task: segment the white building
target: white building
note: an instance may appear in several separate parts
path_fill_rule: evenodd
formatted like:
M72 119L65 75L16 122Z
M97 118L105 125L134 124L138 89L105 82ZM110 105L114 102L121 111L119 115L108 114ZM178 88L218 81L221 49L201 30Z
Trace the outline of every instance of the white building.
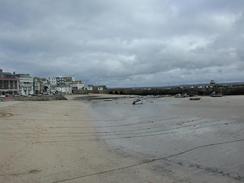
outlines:
M43 94L43 90L44 86L43 83L42 78L34 77L33 80L34 84L33 82L34 89L33 87L34 93L34 94L39 95L39 94Z
M19 85L20 95L26 96L31 95L35 94L34 93L33 82L33 77L32 77L28 74L19 74L15 75L19 78Z
M85 90L85 86L84 82L83 82L79 80L75 81L74 80L70 86L72 87L72 93L75 94L82 94Z
M89 91L93 91L94 90L94 86L92 85L87 85L86 89Z
M73 81L71 85L73 87L71 88L76 88L78 90L84 89L85 85L84 82L77 80L79 81Z
M69 86L57 86L56 88L56 92L62 93L65 94L72 94L72 88Z
M50 86L50 93L55 94L55 93L72 94L77 94L81 93L85 90L85 86L84 82L79 80L75 81L73 77L67 76L60 76L58 77L50 77L48 78Z
M57 82L56 77L49 77L48 80L49 80L49 84L52 86L56 86L57 84Z
M105 91L106 90L106 86L104 85L99 85L101 86L97 86L98 91Z
M59 76L61 77L56 77L56 85L59 86L70 86L74 80L73 77L67 76Z

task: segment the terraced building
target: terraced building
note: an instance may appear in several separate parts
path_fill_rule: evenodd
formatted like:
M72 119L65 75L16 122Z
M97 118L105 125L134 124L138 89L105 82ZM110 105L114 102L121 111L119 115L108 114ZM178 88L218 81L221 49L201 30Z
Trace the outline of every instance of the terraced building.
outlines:
M19 80L16 76L15 73L5 72L4 73L2 69L0 69L0 95L5 95L9 94L10 95L14 95L19 94Z

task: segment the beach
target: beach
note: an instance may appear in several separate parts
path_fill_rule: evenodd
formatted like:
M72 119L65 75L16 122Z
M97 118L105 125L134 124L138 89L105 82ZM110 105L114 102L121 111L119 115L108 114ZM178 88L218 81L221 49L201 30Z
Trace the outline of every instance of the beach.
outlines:
M0 154L0 182L29 183L38 182L42 183L61 182L127 182L125 181L143 182L151 180L162 180L149 171L137 167L129 169L123 168L137 163L137 160L121 156L116 153L111 149L107 148L105 144L97 139L94 128L91 123L92 121L86 112L86 107L82 102L69 100L70 101L33 102L23 102L3 104L0 110L1 117L0 120L0 133L1 137L0 144L1 149ZM88 132L93 138L84 137Z
M202 97L201 101L191 101L187 98L176 99L172 97L154 98L144 98L142 105L132 106L133 98L115 98L111 101L101 100L74 100L70 97L65 101L28 101L0 103L0 182L7 183L52 183L65 182L69 183L88 182L101 183L114 182L132 182L139 183L170 182L244 182L244 162L243 158L244 146L244 137L243 133L244 127L243 118L244 120L244 96L229 96L218 98Z

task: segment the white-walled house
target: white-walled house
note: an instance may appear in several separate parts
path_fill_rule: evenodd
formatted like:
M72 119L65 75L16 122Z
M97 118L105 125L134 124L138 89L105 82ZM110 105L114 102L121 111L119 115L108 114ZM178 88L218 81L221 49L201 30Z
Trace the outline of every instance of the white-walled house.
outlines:
M49 84L52 86L56 86L57 84L57 82L56 77L49 77L48 80L49 80Z
M57 86L56 89L57 92L67 94L72 94L72 88L69 86Z
M60 77L56 77L56 85L59 86L70 86L74 80L73 77L67 76L58 76Z
M80 94L84 92L85 90L85 86L84 82L83 82L80 80L76 80L75 82L74 80L70 86L72 87L72 93L75 94Z
M76 88L78 90L84 89L85 85L84 82L83 82L79 80L75 81L73 81L71 85L72 88Z
M34 83L33 84L34 88L33 88L35 96L36 95L43 94L43 83L42 78L34 77L33 80Z
M89 91L93 91L94 90L94 86L92 85L87 85L86 89Z
M107 89L105 85L99 85L101 86L97 86L98 91L105 91Z
M72 94L72 86L73 78L68 76L61 76L57 77L53 77L49 78L50 85L50 89L51 93L58 93L56 92L60 93L67 94Z
M32 77L28 74L19 74L15 75L19 78L19 85L20 95L26 96L31 95L35 94L34 93L34 90L33 77Z

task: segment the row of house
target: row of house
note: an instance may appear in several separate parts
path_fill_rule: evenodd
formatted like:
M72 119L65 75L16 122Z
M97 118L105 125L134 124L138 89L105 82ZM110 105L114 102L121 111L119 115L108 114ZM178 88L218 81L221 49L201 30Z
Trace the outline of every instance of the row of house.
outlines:
M45 78L33 77L29 74L18 74L14 73L4 72L0 68L0 95L7 95L5 94L14 95L21 95L25 96L34 95L40 95L45 94L45 95L61 93L64 94L71 94L94 93L104 93L106 89L106 86L96 86L90 85L86 86L84 82L80 80L76 80L72 77L53 77Z
M18 94L19 92L19 81L17 77L16 78L15 73L4 72L2 71L4 70L0 69L0 93L1 95L6 93L13 94Z
M93 85L88 85L86 88L86 90L89 94L89 92L94 93L103 93L107 92L107 87L104 85L97 85L99 86Z

